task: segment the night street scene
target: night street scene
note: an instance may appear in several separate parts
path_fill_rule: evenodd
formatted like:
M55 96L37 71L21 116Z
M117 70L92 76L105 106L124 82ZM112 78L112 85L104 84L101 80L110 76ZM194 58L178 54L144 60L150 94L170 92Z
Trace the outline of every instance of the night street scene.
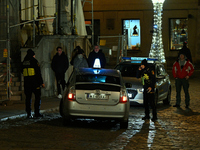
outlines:
M142 0L138 1L124 0L6 0L0 0L0 136L1 150L200 150L200 92L199 88L200 82L199 76L200 72L200 0Z

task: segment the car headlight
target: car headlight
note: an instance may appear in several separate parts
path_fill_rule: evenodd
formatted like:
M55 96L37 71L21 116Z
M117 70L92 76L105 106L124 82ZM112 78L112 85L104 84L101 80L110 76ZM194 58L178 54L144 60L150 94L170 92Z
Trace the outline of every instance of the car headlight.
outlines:
M139 91L139 92L143 92L144 90L144 88L140 88Z

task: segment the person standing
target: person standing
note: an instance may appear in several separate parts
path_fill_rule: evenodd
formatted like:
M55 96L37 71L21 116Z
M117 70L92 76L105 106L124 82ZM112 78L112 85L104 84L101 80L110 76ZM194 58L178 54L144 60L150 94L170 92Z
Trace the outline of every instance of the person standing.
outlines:
M172 72L175 79L176 93L176 104L172 107L180 107L181 99L181 91L182 85L185 95L185 102L186 108L189 108L190 100L189 91L188 93L189 85L189 79L192 74L193 74L194 70L193 64L188 60L187 60L185 55L184 53L180 53L179 59L173 64Z
M82 67L87 68L88 68L88 63L86 57L85 59L84 51L81 49L79 49L76 56L73 61L73 65L75 69L78 68L84 68Z
M62 89L64 92L66 82L65 81L65 73L67 70L69 66L69 63L68 58L62 50L62 47L57 47L57 51L56 55L54 55L51 65L52 69L55 73L57 85L58 97L58 98L62 98L61 91L61 87L60 87L62 84Z
M76 46L74 50L73 49L72 54L70 63L72 66L74 62L74 58L77 56L78 52L81 48L80 46Z
M44 115L40 114L41 96L41 87L45 87L45 85L42 78L40 67L38 62L35 58L35 54L33 50L31 49L30 48L27 52L27 54L24 59L22 63L22 70L24 78L24 92L26 96L26 106L27 118L32 118L31 111L31 105L32 99L31 101L32 93L34 93L35 97L34 110L35 108L34 116L37 117L44 117L42 116Z
M187 46L187 42L183 42L183 46L181 50L179 51L178 56L179 58L180 54L183 54L184 53L187 58L188 60L189 58L189 60L192 64L192 58L190 50Z
M154 91L155 87L155 83L156 83L154 70L152 70L149 66L148 68L147 60L145 59L143 60L142 61L141 66L139 68L137 74L137 78L139 78L141 77L142 82L144 91L143 92L143 98L145 110L145 115L142 119L142 120L146 120L150 119L150 117L149 112L150 114L149 107L153 108L152 109L152 112L153 118L150 120L155 121L157 120L157 112L155 100L155 95Z
M88 64L90 68L93 68L94 63L96 58L99 58L100 62L101 68L105 68L106 63L106 59L104 53L103 54L102 50L100 50L98 45L95 45L94 48L95 49L91 52L90 53L88 59Z

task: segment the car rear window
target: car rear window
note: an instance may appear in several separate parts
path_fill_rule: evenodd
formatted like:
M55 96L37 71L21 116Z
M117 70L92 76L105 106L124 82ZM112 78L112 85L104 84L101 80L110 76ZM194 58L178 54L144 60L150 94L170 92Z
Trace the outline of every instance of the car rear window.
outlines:
M120 64L122 65L118 65L115 69L120 70L122 76L125 77L136 77L137 71L140 65L141 64Z
M76 82L85 82L100 83L107 83L116 84L120 85L120 79L121 78L112 76L100 75L77 75L76 78Z

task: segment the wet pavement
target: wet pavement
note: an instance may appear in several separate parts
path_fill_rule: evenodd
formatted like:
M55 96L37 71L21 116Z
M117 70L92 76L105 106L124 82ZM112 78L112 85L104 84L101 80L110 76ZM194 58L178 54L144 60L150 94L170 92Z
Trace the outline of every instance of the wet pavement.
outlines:
M176 108L172 106L175 104L175 99L176 95L175 88L175 82L173 78L171 78L172 88L172 94L171 106L166 106L161 103L159 103L157 108L158 112L158 122L144 121L141 119L144 115L144 111L143 107L131 106L130 114L129 119L129 127L125 130L121 130L118 125L113 125L110 130L111 135L115 134L113 140L109 140L109 144L102 143L100 138L99 144L97 149L112 150L121 150L119 149L130 150L148 149L155 150L181 150L185 149L190 150L200 150L200 91L199 89L200 85L200 81L199 77L200 71L196 71L190 79L190 86L189 90L190 94L190 105L189 109L185 109L184 97L184 93L182 89L182 99L180 108ZM0 106L0 110L1 125L8 126L9 121L3 121L9 119L10 120L14 116L23 117L23 114L25 114L23 102L9 106ZM46 116L43 120L61 119L58 112L59 99L55 98L42 98L41 110ZM100 127L94 128L84 128L84 124L81 124L79 128L78 124L75 129L81 132L87 132L89 137L90 133L97 132L104 132ZM18 123L13 123L18 127L20 123L23 125L29 124L33 122L39 120L32 120L30 121L21 119ZM96 144L94 141L97 137L93 136L94 140L88 141L91 147L81 147L84 149L92 149L92 146ZM66 128L65 130L73 133L74 128ZM61 145L57 145L56 149L65 149ZM83 140L80 136L79 139L80 143L86 139L86 135ZM56 125L59 127L58 130L62 130L60 129L60 125ZM53 131L57 133L59 131ZM71 143L65 143L68 145ZM77 146L74 142L74 146Z
M25 102L23 101L14 101L12 105L5 106L3 103L0 103L0 120L2 121L11 120L9 119L14 119L27 116L26 115L25 108ZM60 101L61 100L56 97L42 97L41 100L41 111L39 112L43 113L47 111L49 111L58 110ZM32 102L32 114L34 111L34 99Z

